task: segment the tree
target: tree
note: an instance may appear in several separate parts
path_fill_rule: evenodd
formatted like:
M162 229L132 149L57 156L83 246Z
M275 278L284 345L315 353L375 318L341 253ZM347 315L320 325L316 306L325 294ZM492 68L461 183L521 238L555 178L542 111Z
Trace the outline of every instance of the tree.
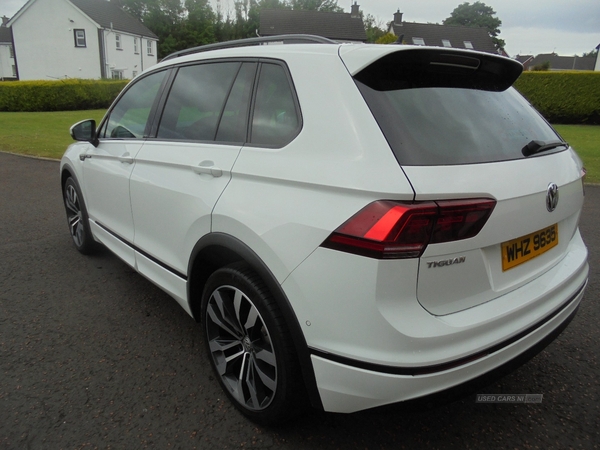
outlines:
M215 27L216 27L217 17L210 4L209 0L111 0L117 2L127 12L139 19L159 37L158 54L159 59L175 51L191 47L217 42Z
M292 9L297 10L315 10L325 12L344 12L343 8L338 6L337 0L289 0L287 2Z
M499 50L505 48L505 41L497 37L500 33L500 27L502 22L499 18L494 17L496 13L493 8L479 1L477 1L472 4L465 2L454 9L449 17L443 21L443 25L459 25L471 27L481 27L486 28L494 43Z
M363 11L360 11L361 17L363 21L367 38L367 42L371 43L375 42L380 38L386 34L386 32L380 20L379 20L374 16L368 13L365 18Z
M214 26L216 19L215 14L208 0L185 0L185 8L187 12L187 17L184 23L184 27L187 32L187 40L191 46L197 46L216 42L214 30Z

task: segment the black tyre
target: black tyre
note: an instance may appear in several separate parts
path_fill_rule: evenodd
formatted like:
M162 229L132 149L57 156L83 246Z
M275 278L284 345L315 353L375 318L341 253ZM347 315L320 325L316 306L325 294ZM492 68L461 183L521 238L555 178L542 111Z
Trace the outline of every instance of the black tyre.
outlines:
M66 181L63 187L63 195L68 223L70 233L77 250L83 254L90 254L98 247L92 236L88 220L88 216L83 197L77 183L73 178L69 177Z
M278 307L275 301L261 279L245 265L236 264L217 270L206 282L202 300L202 319L205 331L207 347L211 362L223 389L237 408L253 421L265 425L279 424L300 413L305 409L305 396L299 367L290 336Z

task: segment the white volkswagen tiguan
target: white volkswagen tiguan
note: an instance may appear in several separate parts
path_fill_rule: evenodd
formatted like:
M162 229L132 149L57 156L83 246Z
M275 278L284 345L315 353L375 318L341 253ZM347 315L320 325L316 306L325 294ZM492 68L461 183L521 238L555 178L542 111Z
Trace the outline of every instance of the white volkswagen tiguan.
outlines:
M553 339L575 315L588 278L587 252L577 227L584 200L582 163L574 151L512 86L523 69L518 62L495 55L455 49L393 45L350 45L299 36L275 39L296 45L267 45L269 38L200 47L175 54L140 74L121 93L98 126L93 120L79 122L70 131L76 142L67 149L60 167L67 218L75 246L85 255L100 243L173 297L203 328L209 359L226 394L242 412L259 423L275 423L287 419L307 403L327 411L350 412L425 396L462 384L510 363Z

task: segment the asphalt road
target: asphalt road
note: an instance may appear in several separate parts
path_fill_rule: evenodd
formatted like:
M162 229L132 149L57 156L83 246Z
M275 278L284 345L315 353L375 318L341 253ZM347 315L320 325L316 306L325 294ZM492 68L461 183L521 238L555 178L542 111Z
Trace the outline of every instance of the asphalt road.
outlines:
M312 413L280 429L261 428L244 419L224 398L208 364L199 327L174 301L107 251L92 257L80 256L70 241L60 193L58 162L31 159L0 153L0 449L156 448L360 449L397 448L600 448L599 290L600 214L600 186L587 186L581 230L590 250L591 280L577 316L562 335L529 363L479 392L489 394L543 394L542 404L476 404L474 394L447 405L416 411L393 407L347 415Z

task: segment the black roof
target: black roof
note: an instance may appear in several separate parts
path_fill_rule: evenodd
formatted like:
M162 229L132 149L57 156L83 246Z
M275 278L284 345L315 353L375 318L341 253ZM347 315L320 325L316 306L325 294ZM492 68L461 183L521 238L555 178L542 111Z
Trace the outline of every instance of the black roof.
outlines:
M401 22L401 24L393 24L392 27L395 35L399 37L403 36L402 43L413 45L413 38L420 38L424 40L424 45L431 46L444 47L443 39L449 41L453 48L466 49L465 41L471 42L474 50L497 54L497 50L490 36L485 28L444 25Z
M529 63L529 67L532 67L543 64L546 62L550 62L550 69L557 70L594 70L596 60L595 56L588 57L568 56L562 56L553 53L549 54L539 54Z
M271 36L293 34L305 34L316 35L339 41L360 41L365 42L367 38L362 19L358 17L352 17L350 13L343 13L297 10L275 9L265 9L260 12L260 24L259 35L264 36Z
M69 0L69 1L102 27L106 29L112 29L137 35L141 35L146 37L150 37L158 39L158 36L150 30L141 22L118 7L115 3L104 0Z
M12 43L12 29L4 26L0 26L0 42L7 43L5 42Z

